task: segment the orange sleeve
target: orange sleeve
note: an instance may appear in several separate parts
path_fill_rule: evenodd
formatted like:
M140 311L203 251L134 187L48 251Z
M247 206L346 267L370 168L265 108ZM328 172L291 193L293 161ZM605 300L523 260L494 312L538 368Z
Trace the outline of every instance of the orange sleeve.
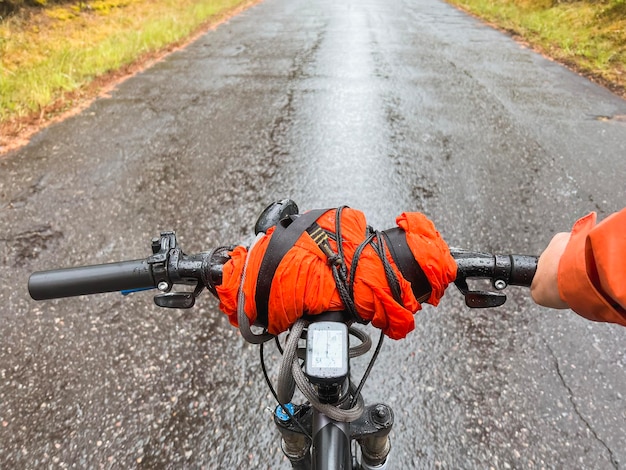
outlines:
M559 292L561 297L575 312L592 321L609 322L626 326L626 208L596 225L596 213L591 213L577 221L572 230L570 240L559 263L558 278Z

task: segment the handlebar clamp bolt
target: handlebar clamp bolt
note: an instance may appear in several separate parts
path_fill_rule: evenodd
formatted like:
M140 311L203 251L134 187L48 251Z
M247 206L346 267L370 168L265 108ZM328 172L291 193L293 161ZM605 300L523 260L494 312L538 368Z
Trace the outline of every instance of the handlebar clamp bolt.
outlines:
M507 286L507 282L501 279L499 279L494 281L494 287L498 290L502 290L506 288Z

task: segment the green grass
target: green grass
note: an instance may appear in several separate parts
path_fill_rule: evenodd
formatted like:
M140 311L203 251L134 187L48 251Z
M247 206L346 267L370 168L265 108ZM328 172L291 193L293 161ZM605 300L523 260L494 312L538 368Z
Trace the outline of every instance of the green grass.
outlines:
M57 110L64 99L72 100L96 78L135 62L141 57L160 50L189 36L203 24L239 6L254 2L254 0L89 0L68 5L26 10L12 17L0 21L0 125ZM626 87L626 0L597 0L591 1L551 0L448 0L453 3L519 36L541 51L604 83L623 94Z
M564 1L554 0L447 0L466 10L522 38L535 48L589 76L598 80L623 95L626 88L626 0Z
M128 65L144 55L158 51L189 36L203 24L241 5L252 3L248 0L98 0L84 3L90 7L81 9L78 3L69 6L27 10L0 23L0 123L42 112L68 94L86 87L94 78Z

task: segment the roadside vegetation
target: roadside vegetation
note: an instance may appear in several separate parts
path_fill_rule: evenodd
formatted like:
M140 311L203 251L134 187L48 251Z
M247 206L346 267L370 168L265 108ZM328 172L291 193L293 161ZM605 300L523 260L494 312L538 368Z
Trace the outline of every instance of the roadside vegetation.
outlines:
M238 9L253 4L255 0L85 0L81 1L23 0L0 0L0 11L11 12L0 20L0 151L10 138L22 134L25 128L42 123L70 108L83 99L98 92L99 85L131 71L130 66L138 66L179 44L194 33L222 20Z
M7 150L10 139L28 134L54 117L96 95L104 84L140 68L143 64L178 45L194 34L258 0L0 0L0 153ZM511 33L545 54L602 83L621 95L626 97L626 0L447 0L459 7Z
M447 0L451 3L511 33L537 50L606 86L616 93L626 97L626 0Z

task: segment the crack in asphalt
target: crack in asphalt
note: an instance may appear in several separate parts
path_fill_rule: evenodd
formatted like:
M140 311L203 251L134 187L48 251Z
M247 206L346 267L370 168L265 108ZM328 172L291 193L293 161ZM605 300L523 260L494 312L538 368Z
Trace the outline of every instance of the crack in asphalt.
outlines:
M6 243L10 251L10 258L14 266L22 266L28 262L38 258L40 253L48 249L50 245L63 237L63 232L53 229L50 224L42 224L31 229L8 237L1 237L0 242ZM8 259L3 262L9 263Z
M611 448L601 439L589 421L583 415L580 411L574 399L574 394L571 388L566 381L562 373L558 359L553 350L547 342L545 342L546 347L550 353L555 365L556 372L560 380L567 392L568 398L575 413L584 424L598 442L605 448L609 455L610 462L615 469L619 470L620 467Z
M272 126L270 133L270 138L271 146L270 155L275 156L288 155L288 152L282 149L282 139L290 126L295 109L293 101L296 90L294 83L297 83L306 77L305 67L312 62L324 38L326 27L317 36L311 46L300 52L294 57L291 69L288 76L287 81L290 86L286 93L286 102L280 111Z
M0 208L5 209L11 208L12 209L21 207L25 205L29 200L33 196L39 193L45 187L44 182L45 176L41 176L34 182L26 187L18 193L12 197L9 201L2 206Z

